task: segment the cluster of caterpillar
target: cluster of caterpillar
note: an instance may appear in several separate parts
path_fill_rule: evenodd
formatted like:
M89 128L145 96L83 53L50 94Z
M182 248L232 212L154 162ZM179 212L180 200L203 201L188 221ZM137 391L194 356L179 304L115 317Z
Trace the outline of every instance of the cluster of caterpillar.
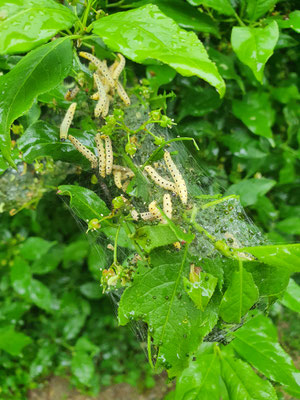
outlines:
M163 178L156 172L154 168L150 166L145 166L145 170L153 181L159 186L166 190L172 191L174 193L178 194L183 204L187 204L187 191L186 184L181 174L173 161L169 152L165 150L164 156L164 160L169 171L173 178L174 182L169 181Z
M130 180L134 175L133 171L126 167L118 165L113 165L113 154L112 143L110 137L106 135L102 135L99 133L95 136L96 148L97 146L98 157L77 139L71 135L68 136L68 138L76 149L86 158L90 161L92 169L99 168L99 175L103 178L113 173L115 185L120 189L121 189L125 192ZM123 179L126 182L122 183Z
M87 59L96 66L97 70L93 75L95 84L97 88L97 92L90 97L94 100L98 100L94 112L95 117L104 117L108 115L110 102L116 88L119 96L126 106L130 106L130 99L122 85L118 80L121 73L125 66L125 58L119 53L117 54L118 58L108 69L106 60L101 61L96 57L89 53L85 52L80 52L79 55ZM77 104L74 102L69 107L60 126L60 140L65 141L68 136L68 132L74 116ZM69 89L65 95L65 99L69 101L73 100L81 89L76 85L73 89Z
M80 52L79 55L84 58L90 61L97 69L93 76L97 88L97 92L90 97L94 100L97 100L97 104L95 108L94 113L95 117L104 117L108 114L109 108L109 104L116 89L119 96L126 106L130 106L130 100L127 94L122 85L118 80L121 73L125 66L125 58L121 54L117 53L118 59L108 68L106 60L101 61L98 58L91 54L86 52Z

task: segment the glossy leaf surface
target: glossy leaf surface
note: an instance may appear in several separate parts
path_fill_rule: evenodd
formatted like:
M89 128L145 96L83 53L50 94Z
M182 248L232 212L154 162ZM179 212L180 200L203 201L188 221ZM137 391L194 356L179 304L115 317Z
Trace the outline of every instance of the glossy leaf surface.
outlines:
M238 400L242 399L247 400L277 400L276 392L270 382L262 379L254 372L250 365L243 361L234 357L234 355L227 352L222 353L221 365L222 377L225 382L229 395L230 400Z
M254 256L259 260L264 263L276 267L280 267L291 273L296 272L300 272L300 244L288 244L286 245L271 245L267 246L247 247L241 250L248 252Z
M288 286L282 300L281 301L282 304L287 307L296 312L300 313L300 288L298 284L292 279L290 279Z
M183 400L187 399L192 400L216 400L220 399L220 387L219 383L220 371L220 365L218 357L215 353L207 354L200 355L196 361L190 363L189 368L183 371L176 384L175 400Z
M262 16L275 6L274 5L280 0L248 0L247 2L247 6L246 11L249 18L252 21L256 20Z
M0 148L5 158L11 162L10 151L10 135L9 131L11 123L25 112L30 109L34 99L38 95L49 90L59 84L67 75L71 67L72 61L72 51L70 39L66 37L54 41L37 49L32 51L28 54L9 72L0 78L1 95L0 100Z
M180 28L172 19L167 17L154 5L148 5L134 10L115 14L102 18L94 23L94 33L100 36L107 45L109 47L115 51L119 51L129 58L136 62L143 63L152 58L160 61L169 65L182 75L187 76L195 75L203 79L215 87L222 97L225 92L225 84L216 67L209 58L204 47L193 32L188 32ZM122 28L126 25L126 31Z
M170 376L178 375L187 364L187 355L197 347L203 338L213 327L217 320L217 299L212 299L204 312L198 310L185 292L183 286L182 277L187 274L189 267L182 259L182 254L174 254L161 251L151 255L151 268L141 266L135 276L133 284L123 293L119 307L119 321L121 325L125 325L131 320L142 320L147 323L149 332L153 338L153 345L158 347L157 364L165 367L168 371Z
M295 394L300 394L300 372L296 369L290 356L283 350L278 341L276 329L270 319L262 315L258 315L248 322L241 328L234 333L235 339L232 343L235 350L255 368L270 379L285 385L287 389Z
M75 15L66 7L53 0L11 0L8 2L1 2L0 7L0 13L2 17L0 21L0 54L24 53L44 43L54 36L60 31L71 27L76 19Z
M277 23L274 21L264 28L236 27L232 29L231 43L234 50L241 62L247 65L252 71L257 80L262 83L265 64L271 56L279 37L279 32Z
M217 11L221 14L228 15L234 15L234 10L231 4L230 0L188 0L189 3L193 5L198 6L204 5L205 7L209 7Z
M63 185L59 187L59 195L65 195L70 196L70 206L75 213L80 218L84 220L90 220L94 218L101 219L101 214L104 216L109 214L109 210L103 200L102 200L92 191L83 187L74 185Z
M239 323L242 317L253 305L258 299L259 294L256 286L253 280L251 273L247 272L242 266L239 271L234 271L232 277L230 285L226 291L222 299L220 307L220 315L226 322L235 323Z
M90 169L90 162L82 155L81 155L69 141L61 142L59 139L59 128L52 125L45 121L38 121L27 129L18 141L18 145L23 154L24 160L29 163L32 163L36 158L50 156L56 161L74 162L74 163L79 165L86 169ZM84 131L70 129L69 132L93 152L93 146L92 135Z
M271 105L268 94L264 93L254 92L248 92L244 97L242 101L236 100L233 101L233 114L243 122L248 128L251 132L257 135L269 138L272 138L272 130L271 128L274 122L275 118L275 113Z
M228 195L235 194L240 196L240 201L243 206L248 206L252 205L256 203L259 197L269 192L276 183L276 181L270 179L264 178L258 179L255 178L243 180L236 184L231 185L227 190L225 194Z

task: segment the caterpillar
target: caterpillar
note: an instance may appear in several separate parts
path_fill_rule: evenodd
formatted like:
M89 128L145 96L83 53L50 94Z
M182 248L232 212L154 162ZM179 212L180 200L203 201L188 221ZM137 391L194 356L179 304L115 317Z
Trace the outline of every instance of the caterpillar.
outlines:
M85 157L91 162L91 166L92 168L96 168L98 163L97 161L97 157L85 146L77 139L71 135L69 135L68 138L77 150Z
M113 156L112 143L110 137L106 135L102 135L101 138L105 140L106 159L106 175L110 175L112 171L113 163Z
M119 62L113 70L112 74L112 78L116 81L117 81L121 73L125 66L125 59L122 54L118 53L117 56L118 56L120 61Z
M176 187L176 186L174 183L167 180L161 177L155 170L155 169L150 166L146 166L145 169L145 170L156 184L164 189L171 191L175 193L177 192Z
M117 82L117 92L121 99L125 104L127 106L131 105L130 104L130 100L129 97L120 82Z
M156 201L152 201L149 205L149 212L157 219L162 222L164 221L161 214L156 205L157 203Z
M133 177L134 175L133 171L130 168L114 164L113 164L112 168L114 169L112 170L118 170L122 171L123 174L128 174L128 177Z
M130 180L126 180L123 184L122 186L122 190L126 193L127 188L130 183ZM123 176L122 174L122 178L123 180Z
M139 216L138 212L134 209L132 211L131 209L131 214L132 218L136 221L138 221L139 217Z
M104 117L106 117L109 111L109 105L110 105L108 97L106 95L105 103L103 108L102 115Z
M148 221L146 220L151 220L155 219L155 216L150 212L142 212L144 213L140 213L140 216L142 219Z
M169 219L172 219L172 203L170 194L164 194L163 199L163 210L166 215Z
M187 190L185 182L181 174L177 168L171 157L170 153L166 150L164 154L164 159L167 166L173 178L174 179L178 194L183 204L187 204Z
M66 99L64 100L70 101L74 99L80 90L80 88L76 85L73 89L69 89L66 93L64 97Z
M72 122L75 112L77 104L76 102L75 102L71 104L68 109L60 126L60 139L61 141L65 141L66 140L68 135L68 131Z
M107 62L100 61L98 58L91 54L86 52L79 52L79 55L84 58L88 60L97 67L97 72L99 71L108 82L111 87L114 87L114 81L111 76L107 66L106 63Z
M106 100L106 94L105 89L101 80L98 74L96 73L94 73L94 80L96 84L98 91L99 95L99 99L94 111L94 113L95 117L99 117L103 111L105 106Z
M102 141L101 136L98 132L95 137L95 140L98 152L99 169L99 173L101 177L105 178L106 174L106 158L104 146Z
M117 171L116 169L113 173L115 185L118 187L116 188L122 189L121 175L122 175L121 171Z

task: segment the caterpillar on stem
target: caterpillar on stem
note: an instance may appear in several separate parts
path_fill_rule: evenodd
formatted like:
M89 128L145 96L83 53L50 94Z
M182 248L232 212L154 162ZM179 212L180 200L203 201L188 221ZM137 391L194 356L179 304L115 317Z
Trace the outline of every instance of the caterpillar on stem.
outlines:
M117 92L121 99L127 107L128 106L131 104L130 99L125 90L120 82L117 82Z
M164 221L162 216L156 205L157 203L156 201L152 201L149 205L149 212L157 219L162 222Z
M102 135L101 138L105 140L106 159L106 175L110 175L112 171L113 167L113 156L112 143L110 137L106 135Z
M121 178L122 174L121 171L119 171L115 170L114 172L113 170L113 174L115 185L118 187L116 188L122 189L122 185Z
M98 152L99 169L99 173L101 177L105 178L106 174L106 158L105 151L102 139L101 140L101 136L98 132L95 137L95 140Z
M93 169L97 167L98 164L97 157L85 146L77 139L71 135L69 135L68 138L77 150L85 157L89 160Z
M186 204L188 195L187 194L187 190L185 182L181 174L173 161L169 152L165 151L164 155L164 159L167 166L175 182L176 188L177 188L177 192L183 204Z
M175 193L177 192L176 187L176 186L174 183L167 180L163 178L156 172L154 168L150 166L146 166L145 169L145 170L149 175L154 182L159 186L164 189L171 191Z
M68 135L68 131L72 122L75 112L77 104L76 102L75 102L71 104L68 109L60 126L60 139L61 141L65 141L67 139Z
M142 212L144 213L140 213L140 217L144 220L146 221L155 219L155 216L150 212Z
M76 85L73 89L69 89L66 93L64 97L66 99L64 100L70 101L74 99L80 90L80 88Z
M118 80L121 73L125 66L125 59L122 54L118 53L117 56L118 56L120 61L119 61L114 69L113 68L112 74L112 78L116 81Z
M101 80L98 74L96 73L95 72L93 76L97 87L99 95L99 99L96 106L94 110L94 113L95 117L99 117L102 113L103 116L103 113L107 99L105 89Z
M163 210L166 215L169 219L172 219L172 202L170 194L164 194L163 199Z

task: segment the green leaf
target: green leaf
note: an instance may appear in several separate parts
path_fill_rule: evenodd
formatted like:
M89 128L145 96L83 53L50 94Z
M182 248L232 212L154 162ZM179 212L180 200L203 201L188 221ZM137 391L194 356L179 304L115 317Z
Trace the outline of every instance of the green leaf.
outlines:
M220 387L219 383L220 371L220 363L217 355L213 353L214 354L205 354L198 357L196 361L190 363L189 367L183 371L176 384L175 400L216 400L220 399Z
M56 243L57 242L51 242L43 239L39 237L30 237L24 242L20 245L20 253L25 259L30 261L34 261L40 258L48 252Z
M252 71L257 80L262 83L265 64L272 55L279 36L278 24L274 21L264 28L236 27L232 28L231 42L232 46L240 61L248 66Z
M187 116L200 117L218 108L222 104L222 100L215 91L209 87L203 88L199 86L195 86L182 91L182 101L180 105L179 113L178 117L178 121L180 121Z
M244 85L242 80L235 70L234 61L235 58L233 52L232 55L226 55L220 52L213 48L209 48L208 51L209 57L215 62L220 73L224 79L232 79L236 80L240 87L243 92L244 90Z
M150 83L150 86L153 90L156 93L159 87L166 84L170 83L174 79L176 75L176 71L172 68L171 68L167 65L151 65L146 67L146 76Z
M74 241L71 243L65 248L63 258L64 266L67 266L68 264L72 264L72 261L75 261L82 260L87 257L90 248L89 244L87 240L76 240L78 241Z
M93 377L95 370L93 361L91 357L85 352L81 351L77 351L72 358L71 367L72 372L76 377L79 381L81 383L84 385L89 386Z
M91 282L86 282L79 287L80 292L85 296L90 299L98 299L102 297L103 296L102 293L99 283Z
M0 86L2 90L0 98L0 148L4 157L11 163L10 148L10 137L9 130L12 122L31 108L34 98L40 94L47 91L56 86L67 76L72 64L72 50L70 38L65 37L56 40L46 45L42 46L26 55L12 70L0 78Z
M36 158L49 156L52 157L54 161L58 161L58 160L77 164L86 169L90 169L90 162L80 153L79 153L69 141L61 142L59 138L59 128L52 125L45 121L39 121L27 128L27 129L18 141L19 148L23 153L24 160L28 163L32 163ZM94 150L94 136L87 132L73 129L70 129L69 132L92 151Z
M252 365L256 369L270 379L285 385L285 390L290 390L299 395L300 393L300 387L298 382L300 382L300 372L294 366L291 358L282 348L278 342L276 328L268 318L262 315L258 315L244 325L244 326L233 333L236 338L232 343L235 351Z
M233 100L233 105L232 110L234 115L242 121L248 128L251 132L257 135L269 138L272 138L272 132L271 128L275 120L275 112L270 102L268 93L248 92L244 97L242 101L238 100Z
M76 342L75 346L75 350L79 352L84 352L88 353L95 354L99 351L99 347L97 346L93 343L86 337L80 337Z
M26 261L19 257L16 257L10 272L10 276L13 288L20 295L24 295L28 294L31 281L32 277L30 267Z
M13 326L6 326L0 328L0 349L5 351L13 356L18 356L21 352L23 348L32 342L32 339L24 334L20 332L15 331Z
M162 14L157 6L151 4L129 11L117 13L100 19L93 24L94 28L93 31L101 37L108 47L116 51L122 52L128 58L136 62L143 63L148 59L155 59L167 64L184 76L191 76L195 75L203 79L216 88L222 98L225 92L225 83L219 74L215 65L209 59L205 49L202 44L198 39L194 32L188 32L182 29L171 19ZM126 25L126 31L122 28Z
M198 10L196 10L185 2L181 0L144 0L136 2L131 6L140 7L147 4L152 4L157 5L160 10L167 16L171 18L179 25L183 28L188 29L192 29L199 32L204 32L211 33L219 37L219 33L217 25L209 15Z
M91 247L88 257L88 267L94 279L98 282L100 281L100 274L101 274L100 270L106 268L107 264L107 256L105 251L103 247L97 244Z
M300 217L294 216L292 216L281 221L276 224L276 228L280 231L291 235L300 235Z
M259 295L258 290L254 282L252 275L248 272L242 267L238 271L234 271L232 275L232 280L222 299L220 307L220 315L224 321L231 323L240 323L242 317L253 305L258 299Z
M52 0L32 0L28 1L20 0L13 0L0 5L0 11L2 18L0 21L0 54L24 53L44 43L54 36L60 31L71 27L76 20L76 16L66 7Z
M282 304L287 307L296 312L300 313L300 288L298 284L292 279L290 279L287 289L282 300L281 301Z
M232 15L236 14L231 4L230 0L188 0L189 3L196 6L205 5L203 6L212 8L217 11L221 14L228 15Z
M149 333L153 338L153 345L158 347L157 364L166 368L170 376L178 375L187 364L188 359L187 355L196 349L205 335L209 333L217 321L218 298L214 297L209 303L204 313L196 308L184 290L182 277L188 274L189 267L182 255L159 251L151 254L150 263L151 267L140 266L134 278L132 286L126 289L121 298L119 309L119 323L124 326L131 320L142 320L148 324Z
M279 296L285 291L289 281L290 272L287 270L273 266L266 265L259 262L252 261L244 263L244 266L247 271L251 273L255 283L259 290L260 297L269 296Z
M272 189L276 185L276 181L270 179L264 178L258 179L255 178L243 180L236 184L231 185L226 191L225 195L235 194L240 196L240 201L243 206L249 206L255 204L260 196L262 196Z
M284 29L285 28L290 28L297 32L298 33L300 33L300 10L298 10L291 12L288 16L288 18L285 18L281 20L277 20L279 27Z
M57 268L59 264L62 260L63 258L64 246L59 244L52 247L51 248L47 253L35 260L31 267L31 270L33 274L45 274L50 272Z
M58 351L57 344L47 342L42 344L44 346L40 348L39 349L36 356L34 360L30 366L30 377L33 378L46 373L49 368L49 371L52 365L52 360L54 356Z
M246 11L248 16L251 21L255 21L256 20L262 16L270 10L271 11L272 10L274 6L279 0L248 0L247 2L247 6Z
M161 225L152 225L154 226L147 225L142 227L137 230L133 237L133 241L134 239L147 253L154 249L158 247L165 246L173 243L177 241L177 238L174 232L170 228L169 226L160 224Z
M288 244L284 245L273 245L250 247L246 247L241 249L242 252L246 251L254 256L260 261L264 263L272 266L279 267L283 268L290 273L300 272L300 244Z
M35 279L31 279L31 281L28 290L28 296L33 303L39 307L47 311L51 309L52 298L50 290L43 284L39 281Z
M224 352L222 351L221 365L222 377L226 385L230 400L241 400L239 399L248 400L277 400L276 392L271 383L266 380L261 379L253 370L250 365L230 354L229 351Z
M86 221L95 218L101 219L100 218L109 214L109 210L103 200L98 197L97 194L90 190L80 186L70 185L63 185L59 187L59 195L66 195L70 196L70 206L77 216L82 219Z
M200 272L196 281L192 282L185 277L183 277L184 288L186 292L198 308L204 311L214 292L217 284L218 279L212 275L204 272Z

